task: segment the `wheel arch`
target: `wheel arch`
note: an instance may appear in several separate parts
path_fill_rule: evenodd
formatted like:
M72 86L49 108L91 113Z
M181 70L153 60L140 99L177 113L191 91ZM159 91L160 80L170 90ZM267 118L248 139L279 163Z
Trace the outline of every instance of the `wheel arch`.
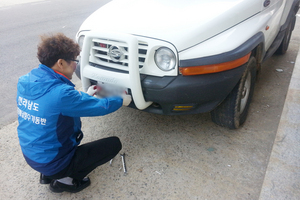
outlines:
M260 43L253 49L252 48L251 55L252 56L256 59L256 61L257 69L256 67L257 73L261 70L261 67L265 53L264 48L264 43L262 42Z
M189 67L203 65L207 65L220 63L227 62L238 59L246 55L254 50L259 46L259 50L258 52L264 53L265 51L264 43L265 39L264 35L262 32L258 32L250 38L245 42L236 48L230 51L223 53L215 55L204 57L190 59L184 60L180 60L179 65L181 67Z

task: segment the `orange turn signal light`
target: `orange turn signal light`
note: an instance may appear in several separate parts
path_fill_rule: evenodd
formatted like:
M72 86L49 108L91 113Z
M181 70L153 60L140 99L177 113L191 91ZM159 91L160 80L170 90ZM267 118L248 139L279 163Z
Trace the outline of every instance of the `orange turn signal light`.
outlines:
M187 67L180 67L179 70L181 74L185 76L194 75L207 74L220 72L236 68L248 62L248 61L250 57L251 53L250 53L245 56L235 60L227 62L216 64L199 66Z

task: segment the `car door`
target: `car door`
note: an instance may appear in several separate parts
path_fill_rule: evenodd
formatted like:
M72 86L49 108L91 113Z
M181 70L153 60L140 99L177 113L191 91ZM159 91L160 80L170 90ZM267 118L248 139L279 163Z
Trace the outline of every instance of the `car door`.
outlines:
M265 38L265 46L266 50L269 49L269 48L277 35L280 29L280 24L281 18L284 8L284 6L286 2L286 0L262 0L262 7L263 5L262 12L262 16L265 18L267 18L264 32Z

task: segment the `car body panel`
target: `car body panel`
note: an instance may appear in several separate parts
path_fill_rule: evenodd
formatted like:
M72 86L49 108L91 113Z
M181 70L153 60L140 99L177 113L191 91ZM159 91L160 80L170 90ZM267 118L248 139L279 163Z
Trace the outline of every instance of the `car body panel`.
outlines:
M102 30L102 29L119 32L119 31L140 36L154 38L170 42L180 51L206 40L219 33L224 31L257 14L262 11L262 0L255 1L251 0L244 1L238 0L204 0L200 1L188 0L184 1L180 0L175 0L171 1L167 0L115 0L102 7L91 15L82 25L81 30ZM189 38L184 40L181 38Z

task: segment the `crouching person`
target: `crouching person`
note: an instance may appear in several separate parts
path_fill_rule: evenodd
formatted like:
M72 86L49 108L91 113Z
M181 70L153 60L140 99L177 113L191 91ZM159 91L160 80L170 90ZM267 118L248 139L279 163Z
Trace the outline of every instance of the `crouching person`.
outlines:
M34 169L40 173L40 183L45 184L50 184L51 191L56 192L78 192L90 185L90 179L86 177L89 173L97 167L105 163L117 155L122 147L121 143L118 137L111 137L97 140L83 145L79 145L83 137L81 129L81 124L80 117L105 115L116 111L123 105L127 105L131 102L131 98L128 94L121 97L114 97L99 99L92 96L96 92L95 87L90 87L87 93L81 92L74 89L74 85L70 80L76 67L76 57L80 54L80 49L77 43L60 33L52 36L43 36L41 42L38 47L38 58L41 64L36 68L27 74L19 78L17 88L18 122L19 120L18 133L20 145L26 162Z

